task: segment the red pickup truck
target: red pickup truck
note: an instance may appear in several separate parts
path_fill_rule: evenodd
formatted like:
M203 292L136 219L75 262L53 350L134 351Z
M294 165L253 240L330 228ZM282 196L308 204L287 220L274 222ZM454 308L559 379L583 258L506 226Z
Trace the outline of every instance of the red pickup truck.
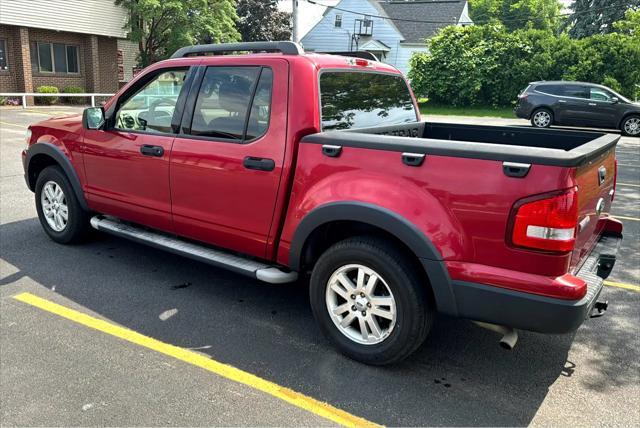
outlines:
M86 109L83 116L53 118L30 127L23 157L26 182L34 193L38 216L45 231L54 241L64 244L79 242L91 227L276 284L309 277L311 308L321 330L345 354L364 363L386 364L402 360L419 347L431 329L435 311L472 320L503 333L502 345L511 348L517 338L516 329L562 334L576 329L588 317L602 314L608 303L598 300L605 279L611 271L622 236L622 224L608 215L615 192L616 168L615 149L619 136L598 133L422 122L412 91L399 71L374 59L307 53L291 41L265 43L191 46L178 50L171 59L150 66L102 107Z

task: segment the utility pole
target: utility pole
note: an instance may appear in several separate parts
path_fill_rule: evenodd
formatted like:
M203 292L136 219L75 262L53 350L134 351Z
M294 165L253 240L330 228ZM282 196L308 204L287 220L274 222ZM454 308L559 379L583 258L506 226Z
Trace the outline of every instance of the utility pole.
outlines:
M298 0L292 0L292 41L297 43L298 41Z

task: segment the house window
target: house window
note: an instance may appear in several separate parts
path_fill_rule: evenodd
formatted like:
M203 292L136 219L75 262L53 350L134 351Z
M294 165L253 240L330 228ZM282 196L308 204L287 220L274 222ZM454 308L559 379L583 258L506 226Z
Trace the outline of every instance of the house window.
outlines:
M342 14L336 14L335 18L335 22L334 24L335 28L341 28L342 26Z
M6 40L2 39L0 39L0 70L8 70L7 49L7 45Z
M32 42L31 47L31 61L33 70L42 73L79 74L79 60L78 47L76 46L57 43L52 43Z

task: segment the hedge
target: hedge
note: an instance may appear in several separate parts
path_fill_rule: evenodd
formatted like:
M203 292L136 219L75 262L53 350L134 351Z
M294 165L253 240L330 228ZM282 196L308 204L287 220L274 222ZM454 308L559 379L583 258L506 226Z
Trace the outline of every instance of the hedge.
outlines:
M604 84L630 98L636 96L636 84L640 84L640 42L637 37L613 33L588 37L581 39L571 39L565 34L555 35L551 32L542 30L522 30L507 32L501 25L492 24L464 27L454 26L446 27L428 42L429 52L413 54L409 76L416 96L427 96L436 103L458 106L508 106L514 103L518 95L531 81L544 80L578 80Z

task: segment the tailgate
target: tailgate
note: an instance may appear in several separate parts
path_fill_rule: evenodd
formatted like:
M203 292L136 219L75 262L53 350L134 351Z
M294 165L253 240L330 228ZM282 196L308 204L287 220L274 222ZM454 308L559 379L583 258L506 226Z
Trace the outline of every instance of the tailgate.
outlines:
M595 245L603 231L604 223L601 219L607 216L611 207L615 184L616 169L615 146L597 158L592 160L585 165L576 168L575 177L578 188L578 227L575 248L572 255L570 272L574 272L579 268Z

